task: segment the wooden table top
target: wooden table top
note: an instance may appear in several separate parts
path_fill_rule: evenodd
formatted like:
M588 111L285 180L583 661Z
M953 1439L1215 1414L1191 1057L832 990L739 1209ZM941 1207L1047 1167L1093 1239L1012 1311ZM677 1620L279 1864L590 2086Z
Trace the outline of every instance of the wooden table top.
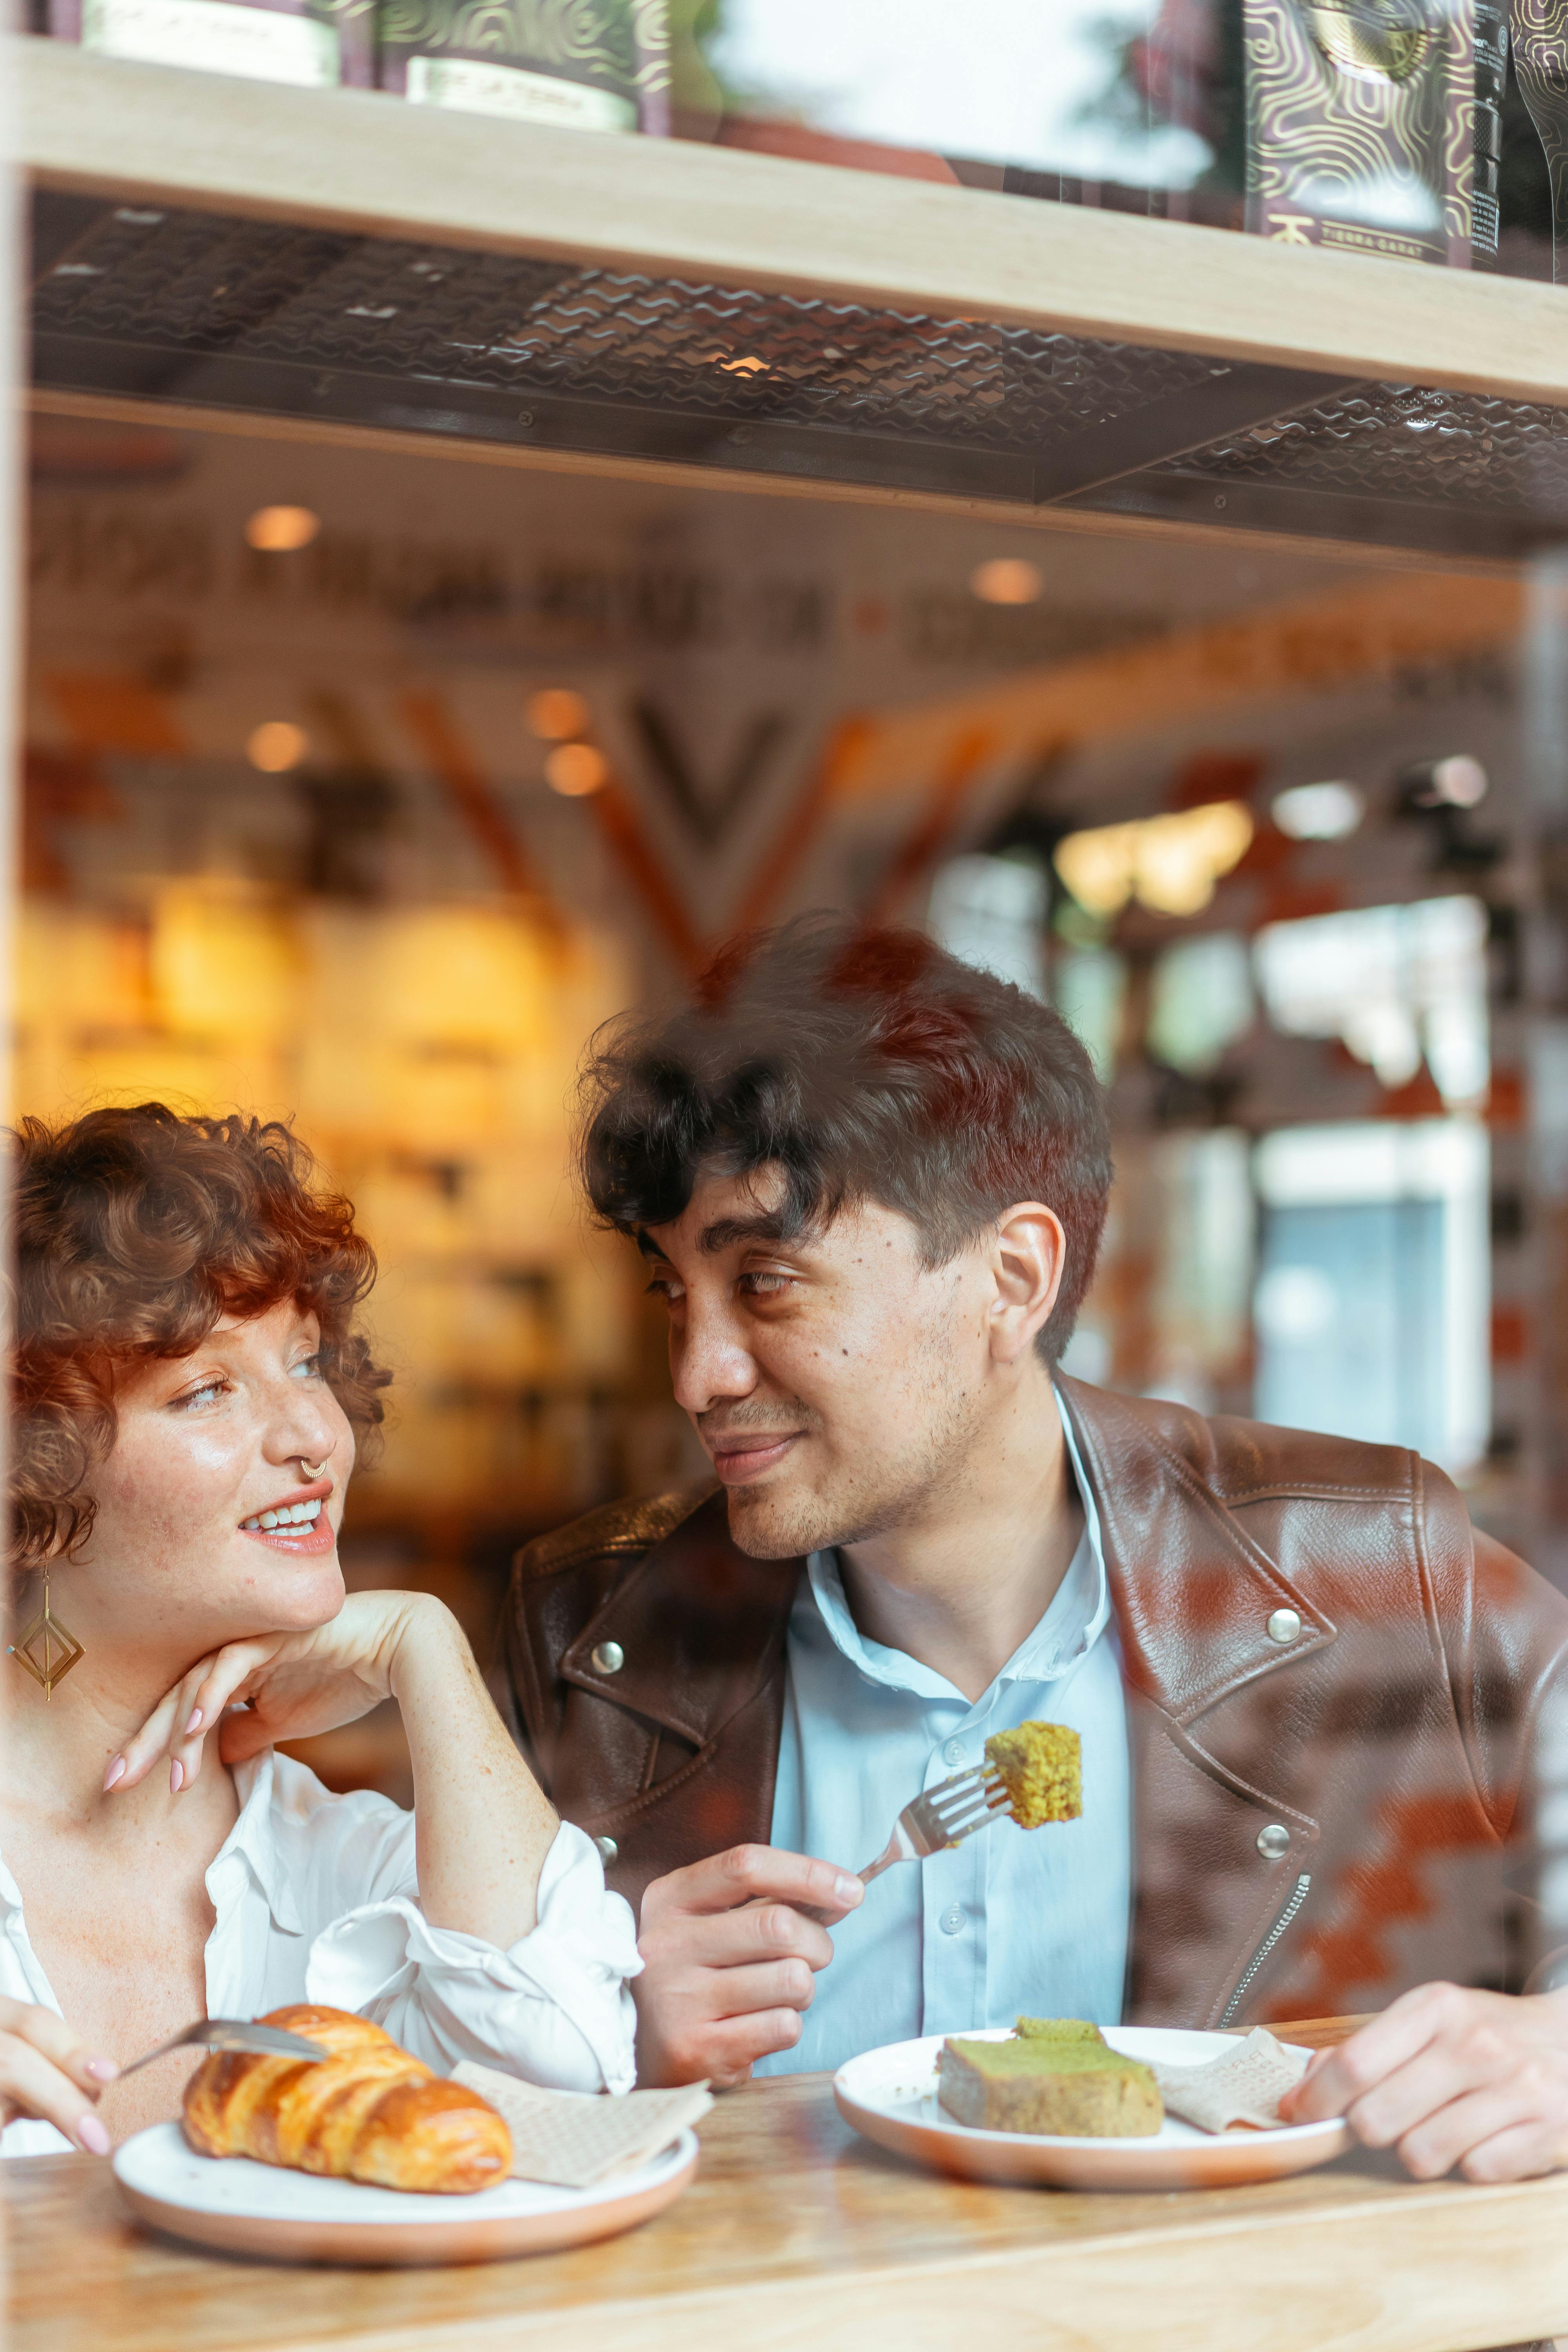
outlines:
M686 2197L639 2231L561 2254L460 2269L375 2272L280 2267L210 2255L138 2231L121 2207L107 2160L71 2156L1 2161L11 2268L10 2352L527 2352L535 2345L596 2352L956 2352L981 2325L997 2347L1093 2352L1310 2352L1362 2344L1384 2352L1464 2352L1568 2332L1568 2175L1503 2188L1410 2183L1389 2160L1360 2154L1289 2181L1216 2191L1131 2196L994 2188L936 2178L863 2141L837 2117L826 2074L769 2080L721 2097L700 2127L701 2169Z

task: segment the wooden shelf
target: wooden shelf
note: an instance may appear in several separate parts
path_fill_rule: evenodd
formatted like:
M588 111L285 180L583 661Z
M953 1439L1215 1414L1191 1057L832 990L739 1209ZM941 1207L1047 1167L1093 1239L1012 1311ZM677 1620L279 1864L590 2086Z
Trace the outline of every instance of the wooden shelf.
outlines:
M1018 325L1161 350L1568 405L1568 305L1552 287L1361 257L1289 248L1216 231L687 143L605 137L509 124L351 90L311 91L112 59L64 44L23 37L5 44L19 102L21 165L38 186L489 251Z
M59 43L10 43L22 103L22 162L35 190L34 396L85 414L153 405L173 418L289 434L379 436L474 458L921 505L1139 532L1213 530L1376 551L1393 558L1513 563L1568 536L1568 305L1552 287L1270 243L1216 231L692 144L540 130L347 90L312 91L113 60Z

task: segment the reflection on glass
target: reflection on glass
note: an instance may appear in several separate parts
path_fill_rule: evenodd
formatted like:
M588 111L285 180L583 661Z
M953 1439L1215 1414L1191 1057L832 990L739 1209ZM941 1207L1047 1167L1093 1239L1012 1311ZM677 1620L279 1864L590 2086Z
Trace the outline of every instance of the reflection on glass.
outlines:
M1266 1137L1256 1154L1256 1180L1262 1208L1260 1268L1254 1306L1258 1347L1255 1409L1260 1420L1412 1447L1461 1476L1484 1455L1489 1426L1489 1145L1484 1129L1469 1118L1297 1128Z
M1399 1087L1415 1078L1425 1058L1440 1097L1447 1106L1476 1104L1484 1096L1489 1076L1485 972L1486 911L1479 900L1464 897L1424 900L1409 905L1359 909L1264 927L1255 944L1258 977L1271 1023L1287 1035L1340 1039L1357 1059L1371 1066L1384 1087Z
M794 0L786 9L772 0L722 0L715 32L702 44L706 61L732 104L753 116L804 122L845 138L1134 186L1189 187L1212 161L1212 148L1194 128L1153 118L1141 89L1126 81L1163 12L1148 0L977 0L959 17L939 0Z
M1114 1075L1128 978L1125 960L1110 949L1096 947L1070 949L1056 957L1052 976L1052 1002L1087 1048L1101 1082L1109 1083Z
M952 860L939 872L931 889L928 926L933 938L962 961L993 972L1037 996L1045 995L1044 932L1048 894L1048 880L1039 866L1031 859L1005 856L972 856Z
M1211 933L1175 942L1157 960L1152 975L1151 1013L1145 1040L1151 1051L1163 1064L1193 1076L1207 1076L1216 1068L1227 1047L1248 1031L1255 1015L1255 1001L1247 941L1236 933Z

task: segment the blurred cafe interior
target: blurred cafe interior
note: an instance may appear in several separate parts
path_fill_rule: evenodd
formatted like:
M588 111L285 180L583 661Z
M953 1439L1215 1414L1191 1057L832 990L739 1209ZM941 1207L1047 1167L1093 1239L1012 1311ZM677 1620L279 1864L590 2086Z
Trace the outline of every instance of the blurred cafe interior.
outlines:
M353 1486L343 1551L350 1581L437 1590L483 1646L514 1547L600 1500L689 1478L702 1460L668 1394L661 1330L626 1249L584 1228L570 1175L574 1072L596 1024L679 982L731 930L824 906L915 925L1051 1001L1079 1031L1112 1093L1119 1171L1109 1242L1067 1369L1126 1391L1418 1447L1459 1480L1478 1523L1568 1579L1568 413L1523 352L1552 270L1553 155L1531 120L1527 52L1497 80L1489 247L1478 164L1463 251L1404 250L1386 221L1293 238L1379 256L1387 301L1308 321L1289 282L1247 340L1199 272L1156 317L1153 218L1232 230L1216 277L1262 302L1276 230L1252 236L1218 49L1176 71L1176 7L1061 12L1100 42L1049 121L1003 119L996 81L898 82L868 29L830 92L800 65L816 10L721 6L680 24L664 131L687 142L711 264L593 255L594 225L502 234L434 182L377 228L374 192L263 190L239 140L232 203L209 156L159 187L151 150L192 76L50 19L28 43L37 165L14 1102L22 1113L145 1097L289 1117L355 1202L383 1267L369 1320L398 1379L382 1465ZM953 260L931 260L930 299L850 297L850 262L763 254L749 278L712 192L808 163L873 236L918 240L932 186L1016 194L1020 234L1094 235L1093 270L1135 256L1094 325L952 293ZM389 175L451 158L452 114L402 108L383 92L265 93L285 153L318 100L382 111ZM311 1744L328 1781L408 1793L395 1715ZM636 196L638 141L546 127L531 134L615 194ZM463 119L483 165L512 132L499 104ZM115 119L115 71L140 75L137 124Z

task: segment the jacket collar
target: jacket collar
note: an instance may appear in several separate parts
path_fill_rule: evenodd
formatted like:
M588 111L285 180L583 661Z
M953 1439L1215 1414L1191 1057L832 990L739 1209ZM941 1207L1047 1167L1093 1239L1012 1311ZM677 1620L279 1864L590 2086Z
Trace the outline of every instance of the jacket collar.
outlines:
M563 1654L560 1671L566 1681L636 1713L701 1748L749 1703L779 1669L790 1609L805 1559L755 1559L741 1551L729 1536L725 1492L716 1486L630 1570ZM624 1662L611 1673L594 1662L615 1644Z
M1215 1486L1212 1433L1201 1417L1181 1407L1131 1406L1115 1395L1058 1374L1058 1382L1100 1510L1106 1564L1130 1682L1184 1727L1241 1687L1333 1642L1338 1629L1248 1538ZM1287 1645L1270 1639L1268 1620L1281 1608L1296 1612L1302 1632Z
M1211 1435L1202 1418L1176 1406L1156 1412L1059 1374L1057 1383L1099 1512L1105 1564L1129 1681L1184 1728L1232 1693L1334 1641L1338 1629L1246 1535L1219 1490ZM723 1489L714 1486L622 1579L561 1658L563 1678L702 1748L762 1690L781 1665L789 1612L805 1561L752 1559L731 1540ZM1303 1630L1288 1646L1274 1643L1267 1629L1271 1613L1294 1609ZM594 1663L614 1643L624 1661L613 1673Z

